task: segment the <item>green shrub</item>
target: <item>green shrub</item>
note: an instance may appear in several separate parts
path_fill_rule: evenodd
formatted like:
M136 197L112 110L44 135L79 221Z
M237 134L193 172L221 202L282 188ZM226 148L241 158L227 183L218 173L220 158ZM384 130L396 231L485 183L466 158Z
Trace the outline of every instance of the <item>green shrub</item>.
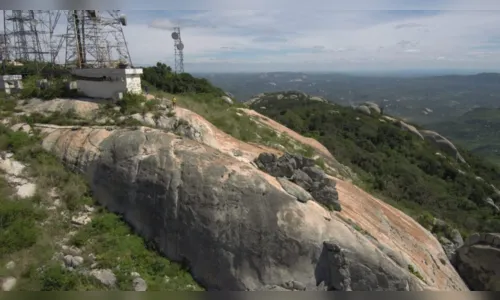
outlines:
M37 226L37 221L43 219L44 215L35 209L30 199L18 200L9 200L4 197L4 195L0 195L0 257L29 247L35 244L40 233L40 230Z
M426 282L422 275L413 267L415 266L409 265L408 264L408 269L410 272L412 274L424 282Z
M131 114L140 113L144 110L142 105L146 102L146 98L145 96L141 94L129 93L125 93L122 99L117 102L117 105L121 108L121 112L125 114Z

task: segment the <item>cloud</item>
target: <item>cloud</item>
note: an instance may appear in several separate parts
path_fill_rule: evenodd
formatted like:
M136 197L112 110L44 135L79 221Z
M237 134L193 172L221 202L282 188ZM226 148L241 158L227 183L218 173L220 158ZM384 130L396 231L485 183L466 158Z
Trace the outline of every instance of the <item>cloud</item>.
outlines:
M304 67L321 70L327 70L371 68L392 69L451 67L458 68L468 68L472 65L482 68L500 67L500 43L492 42L497 34L494 29L500 27L500 11L458 11L449 6L449 10L439 11L332 11L295 10L291 4L289 9L280 11L270 10L183 12L181 18L170 11L168 16L162 17L157 15L146 22L147 16L141 16L142 25L131 24L126 31L136 61L144 64L153 63L157 60L173 61L173 45L166 30L179 20L191 20L181 27L183 41L186 47L184 59L187 70L198 71L222 70L227 71L252 70L257 66L263 71L278 69L305 71ZM447 60L436 60L444 56Z
M395 29L414 28L420 28L425 27L421 24L415 23L405 23L403 24L399 24L395 26Z
M187 10L169 11L124 11L128 17L128 24L124 30L134 65L149 65L160 61L174 65L174 46L170 33L173 27L180 26L182 39L185 46L184 53L185 69L190 72L203 71L246 71L250 70L265 71L281 70L300 71L328 71L369 69L456 68L500 69L500 34L496 31L500 26L500 11L467 11L466 0L442 0L438 1L424 0L418 2L422 9L428 9L430 5L441 10L373 10L374 6L362 6L359 1L348 1L359 4L357 10L333 10L326 0L318 1L308 9L287 1L278 11L277 6L258 1L260 10L232 10L229 2L214 1L214 7L220 10L191 11ZM385 0L378 6L390 8L401 1ZM60 30L66 30L64 23ZM205 0L209 4L215 0Z

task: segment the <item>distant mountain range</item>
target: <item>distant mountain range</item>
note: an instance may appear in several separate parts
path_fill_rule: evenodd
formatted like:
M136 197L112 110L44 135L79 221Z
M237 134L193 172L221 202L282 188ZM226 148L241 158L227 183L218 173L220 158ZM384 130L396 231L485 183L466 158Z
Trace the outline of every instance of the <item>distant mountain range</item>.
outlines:
M273 72L271 73L199 74L216 85L231 93L240 101L247 101L259 93L274 92L290 90L302 91L308 94L324 97L330 101L345 105L354 104L369 101L374 102L385 108L388 113L419 124L433 123L452 119L479 107L495 108L500 106L500 73L481 73L473 75L450 75L409 77L393 76L371 76L351 75L336 73L305 73Z

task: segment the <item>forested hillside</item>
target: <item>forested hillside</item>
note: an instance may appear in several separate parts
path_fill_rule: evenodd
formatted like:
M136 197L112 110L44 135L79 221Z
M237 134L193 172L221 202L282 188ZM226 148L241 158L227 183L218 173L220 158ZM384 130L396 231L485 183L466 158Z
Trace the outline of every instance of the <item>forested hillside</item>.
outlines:
M365 115L351 108L313 100L303 93L290 92L265 94L251 104L252 108L301 133L315 138L326 146L339 161L353 168L357 172L366 188L381 196L389 202L403 209L424 223L428 222L432 216L444 219L452 223L465 234L476 231L498 232L500 228L500 215L487 201L500 202L500 195L493 185L500 186L499 169L490 163L462 149L459 150L467 163L459 163L454 158L441 154L439 150L409 131L405 131L379 114Z

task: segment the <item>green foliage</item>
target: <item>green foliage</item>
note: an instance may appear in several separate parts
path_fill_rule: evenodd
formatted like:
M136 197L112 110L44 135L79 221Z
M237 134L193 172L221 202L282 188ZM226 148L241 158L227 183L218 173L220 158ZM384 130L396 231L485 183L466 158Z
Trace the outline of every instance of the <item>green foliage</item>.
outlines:
M460 149L469 166L459 163L450 157L442 158L436 155L437 149L408 132L401 130L397 125L379 120L380 116L366 116L350 108L313 101L301 96L292 101L285 98L278 100L276 94L266 94L261 102L252 106L252 108L304 135L312 136L328 148L338 161L352 168L362 180L366 188L416 218L425 212L451 223L465 233L476 231L498 232L500 228L500 216L485 202L485 198L495 195L493 189L489 184L500 186L499 170L478 157ZM475 176L481 176L485 181L477 180ZM334 107L336 114L330 113Z
M54 64L41 62L27 61L18 60L22 65L5 64L5 70L6 74L13 75L23 75L23 77L37 75L44 78L60 78L69 75L69 70L64 67L65 66Z
M174 94L187 93L209 93L217 96L221 96L224 94L222 90L210 84L207 79L200 78L196 78L187 73L175 74L170 67L162 63L158 62L156 66L143 68L143 72L142 79L149 83L156 88L163 91Z
M121 279L120 285L122 290L130 290L132 286L130 272L139 272L144 279L148 282L148 290L178 291L201 290L199 286L194 283L189 273L178 264L171 262L148 249L147 245L143 239L133 234L132 230L117 215L104 212L100 212L98 216L93 219L91 223L86 226L73 237L71 241L74 245L80 247L84 245L90 251L94 253L98 253L97 261L102 268L108 268L116 270L117 277ZM165 282L165 275L169 278L168 282ZM119 265L119 270L115 267Z
M20 92L20 99L39 98L45 100L64 97L73 97L78 95L75 91L71 91L67 89L64 81L62 78L58 78L48 81L48 85L43 88L37 87L37 81L43 78L39 76L29 76L23 79L23 88Z
M410 272L411 273L418 278L424 282L426 282L422 275L413 267L415 266L409 265L408 264L408 269Z
M44 215L35 209L30 199L16 200L11 200L6 198L5 195L0 195L0 257L29 247L35 244L41 230L37 226L37 221L42 220Z
M121 112L127 114L133 114L142 112L144 103L146 102L146 98L145 96L141 94L129 93L125 93L122 99L117 102L117 105L121 108Z

